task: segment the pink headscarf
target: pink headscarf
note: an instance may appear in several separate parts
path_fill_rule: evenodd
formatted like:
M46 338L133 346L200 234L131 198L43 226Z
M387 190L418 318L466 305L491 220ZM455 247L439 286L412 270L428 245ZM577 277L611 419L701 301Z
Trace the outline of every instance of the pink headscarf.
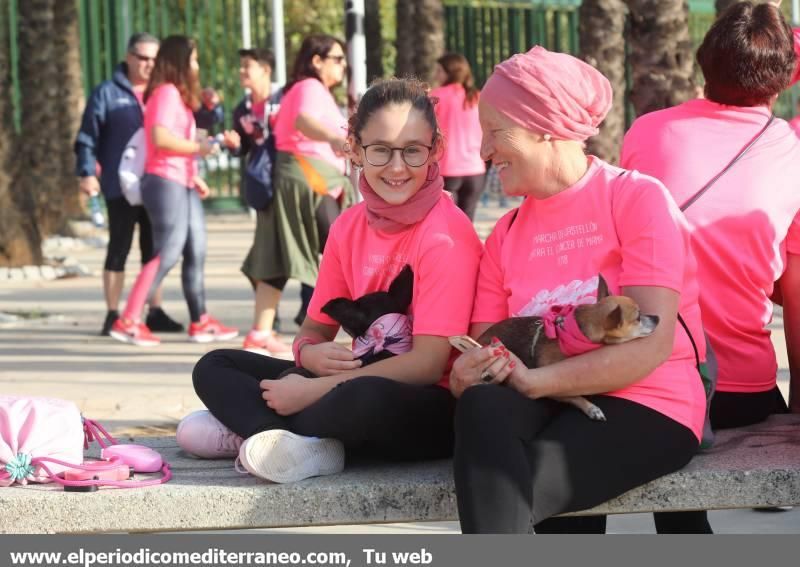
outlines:
M391 233L399 232L422 220L443 196L444 181L439 172L439 165L435 163L428 168L428 178L421 188L404 203L400 205L393 205L388 203L375 192L366 180L366 176L362 173L359 179L359 189L364 199L366 206L368 225L374 229Z
M568 54L551 52L540 46L536 46L524 54L517 54L497 65L481 92L481 99L523 127L544 134L549 134L555 139L583 141L599 132L598 127L610 110L612 102L612 90L608 79L590 65Z
M545 334L549 339L557 339L561 352L568 357L588 352L601 347L603 345L590 341L581 330L574 315L575 305L556 305L551 307L549 311L542 315Z

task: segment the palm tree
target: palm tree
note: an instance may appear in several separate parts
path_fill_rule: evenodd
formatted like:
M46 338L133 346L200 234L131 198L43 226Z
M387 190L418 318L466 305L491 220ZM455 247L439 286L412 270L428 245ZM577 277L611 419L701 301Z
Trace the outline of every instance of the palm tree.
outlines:
M718 15L725 11L728 7L741 1L742 0L715 0L715 10Z
M579 41L581 48L581 58L604 74L610 80L614 95L612 108L600 128L600 134L590 139L586 145L589 152L611 163L617 163L625 127L625 94L626 88L625 65L625 24L628 10L623 0L584 0L579 11Z
M30 221L33 214L32 201L27 193L19 188L14 182L15 172L19 170L14 167L15 162L10 157L15 154L13 148L18 139L14 131L11 116L12 109L9 96L0 96L0 266L18 266L42 263L41 242L35 223ZM10 92L10 58L7 26L0 24L0 92L6 93ZM0 13L8 14L8 0L0 0Z
M59 140L61 173L60 180L60 190L63 200L63 211L69 218L81 214L77 176L75 176L75 158L72 147L76 135L79 129L82 111L85 103L82 84L78 11L77 3L73 1L56 1L54 7L54 35L56 62L55 66L59 73L57 84L59 89L58 136Z
M397 2L397 57L396 72L398 76L415 76L425 81L431 81L437 60L444 51L444 8L442 0L409 0L404 2Z
M688 24L688 5L686 0L626 0L630 13L629 43L632 84L630 99L638 115L682 103L693 96L693 56Z
M383 41L380 8L380 0L365 0L365 9L364 28L366 41L367 57L366 61L367 67L367 80L369 84L375 79L384 76L382 52L383 54Z

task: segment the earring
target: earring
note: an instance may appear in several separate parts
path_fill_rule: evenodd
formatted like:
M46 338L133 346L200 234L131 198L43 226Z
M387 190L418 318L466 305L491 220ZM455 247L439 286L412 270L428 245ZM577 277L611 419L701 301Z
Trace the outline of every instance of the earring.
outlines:
M544 134L543 139L548 142L551 140L551 135L549 134Z

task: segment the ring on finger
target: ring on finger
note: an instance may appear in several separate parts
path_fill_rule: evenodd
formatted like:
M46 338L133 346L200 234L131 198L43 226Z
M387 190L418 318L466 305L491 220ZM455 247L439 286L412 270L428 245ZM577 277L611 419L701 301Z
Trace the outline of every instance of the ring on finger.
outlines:
M491 372L487 369L488 370L485 370L481 373L480 378L481 382L487 383L492 381L494 377L493 376Z

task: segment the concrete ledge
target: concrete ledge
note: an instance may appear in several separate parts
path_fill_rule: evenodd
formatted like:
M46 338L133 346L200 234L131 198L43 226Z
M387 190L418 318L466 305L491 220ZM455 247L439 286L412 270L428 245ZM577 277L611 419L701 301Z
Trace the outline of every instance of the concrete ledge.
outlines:
M178 449L172 437L138 440L158 449L172 465L174 479L166 485L132 490L107 489L87 494L64 493L58 486L45 485L0 489L0 533L85 532L138 532L449 520L458 517L449 460L403 465L355 463L342 474L288 485L272 485L236 472L230 461L206 461L189 458ZM773 416L767 422L750 427L719 432L715 450L697 457L682 470L631 491L592 510L583 512L616 514L623 513L800 505L800 415Z

